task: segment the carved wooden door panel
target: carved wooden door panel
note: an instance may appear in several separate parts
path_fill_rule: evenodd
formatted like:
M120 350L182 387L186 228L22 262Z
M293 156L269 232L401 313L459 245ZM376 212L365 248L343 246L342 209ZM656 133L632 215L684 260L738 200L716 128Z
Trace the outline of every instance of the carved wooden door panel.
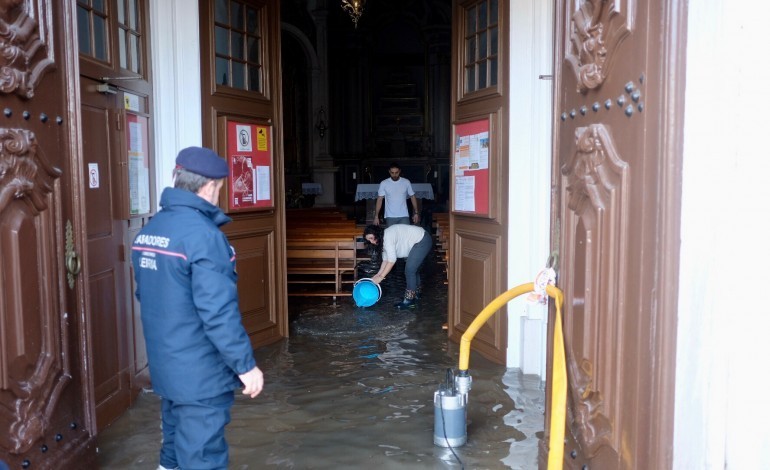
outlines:
M89 468L94 458L94 429L92 403L89 392L83 284L79 276L82 244L82 213L77 195L80 175L77 159L77 126L74 64L76 47L73 33L72 4L69 0L52 2L1 0L0 5L0 95L4 114L0 119L0 334L0 458L12 468Z
M678 42L683 29L673 13L680 4L675 0L649 3L634 1L569 0L557 3L553 180L556 185L553 214L554 240L560 250L559 285L565 292L564 327L567 350L569 382L565 468L670 468L670 445L672 433L675 323L675 292L677 260L680 157L677 148L680 137L669 131L681 123L681 68L672 58L684 47ZM542 440L541 467L547 449Z

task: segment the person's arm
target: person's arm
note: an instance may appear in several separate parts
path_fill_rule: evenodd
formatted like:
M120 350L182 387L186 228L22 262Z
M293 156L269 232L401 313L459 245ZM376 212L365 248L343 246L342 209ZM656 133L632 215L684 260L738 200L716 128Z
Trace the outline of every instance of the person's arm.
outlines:
M238 304L237 280L233 271L234 267L230 260L232 253L226 238L220 231L210 236L198 237L199 246L194 255L188 254L191 258L191 288L196 311L203 325L203 332L218 351L225 364L239 376L245 376L249 383L243 382L252 394L257 389L256 364L251 343L241 321L241 314Z
M397 260L395 248L395 240L388 233L384 233L382 238L379 242L382 246L382 259L378 273L372 278L374 282L378 284L384 280L389 272L392 270ZM386 229L387 232L390 229Z
M371 280L377 284L378 284L384 280L389 272L392 270L395 264L394 262L386 261L382 261L380 269L376 275Z
M378 196L376 200L375 211L373 222L374 225L379 225L380 223L379 216L380 210L381 210L384 197L382 196Z
M414 194L410 196L413 208L413 215L412 219L414 223L415 224L419 224L420 220L420 209L417 204L417 199L415 195Z

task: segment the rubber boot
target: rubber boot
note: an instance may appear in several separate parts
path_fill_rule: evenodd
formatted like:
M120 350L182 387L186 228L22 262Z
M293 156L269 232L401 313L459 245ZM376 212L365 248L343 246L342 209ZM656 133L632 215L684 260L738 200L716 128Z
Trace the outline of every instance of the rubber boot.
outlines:
M414 308L416 304L415 295L416 297L416 292L413 290L406 290L403 300L394 305L398 309L405 309Z
M420 300L422 296L422 286L420 286L416 289L415 294L415 300Z

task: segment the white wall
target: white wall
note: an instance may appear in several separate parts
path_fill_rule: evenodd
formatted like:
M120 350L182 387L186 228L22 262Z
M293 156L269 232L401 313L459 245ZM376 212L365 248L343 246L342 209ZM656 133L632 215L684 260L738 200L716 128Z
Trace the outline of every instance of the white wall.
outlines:
M770 238L767 233L770 196L770 152L767 141L770 99L770 62L768 58L767 20L770 8L765 1L704 0L688 3L687 89L686 94L679 315L678 320L675 431L673 469L770 469L770 461L765 454L770 446L770 407L768 403L770 308L766 302L770 264Z
M154 88L153 128L155 134L156 186L158 199L164 187L171 186L171 177L177 151L189 146L202 144L200 57L200 44L197 0L150 0L150 11L152 62L152 77Z
M550 223L550 196L552 80L540 79L540 75L552 75L553 60L553 3L534 0L512 0L510 8L510 75L509 88L511 93L509 137L510 155L509 195L508 280L509 288L534 280L536 273L545 266L549 253ZM545 381L545 342L547 327L546 307L529 305L520 297L508 304L508 342L507 367L522 369L525 374L537 374Z

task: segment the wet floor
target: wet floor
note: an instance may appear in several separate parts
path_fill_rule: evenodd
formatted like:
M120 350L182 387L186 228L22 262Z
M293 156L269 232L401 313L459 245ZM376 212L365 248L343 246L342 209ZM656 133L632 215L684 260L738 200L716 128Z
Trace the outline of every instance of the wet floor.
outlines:
M441 325L446 322L447 298L444 273L431 259L426 268L424 295L417 308L402 312L392 308L403 292L403 272L391 273L383 285L383 298L371 308L356 308L351 297L340 297L335 304L331 299L290 298L291 338L256 350L256 358L265 375L265 387L261 395L252 400L238 396L232 411L232 421L226 430L230 451L230 468L235 469L374 469L427 469L450 468L483 469L537 469L537 441L543 430L544 395L539 381L471 354L469 369L473 380L468 407L467 444L452 450L433 445L434 421L433 394L446 379L448 368L457 369L459 346L449 340ZM159 398L150 391L141 394L136 405L98 436L100 466L105 469L130 468L155 469L160 441ZM402 261L396 269L404 270Z

